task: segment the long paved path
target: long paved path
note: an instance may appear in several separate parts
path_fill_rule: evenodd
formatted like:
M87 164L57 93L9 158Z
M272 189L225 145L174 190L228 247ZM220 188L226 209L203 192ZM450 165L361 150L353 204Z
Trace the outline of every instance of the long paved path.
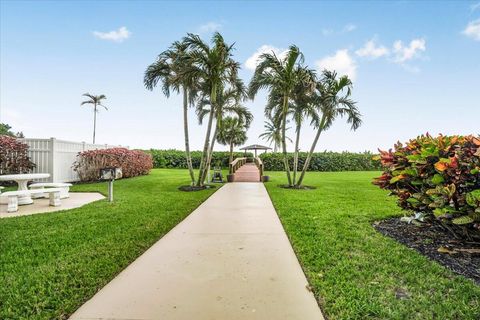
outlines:
M254 319L271 320L318 320L323 318L319 308L311 292L307 290L307 282L263 184L259 183L230 183L225 185L109 283L75 313L70 319L151 319L174 320L219 320Z

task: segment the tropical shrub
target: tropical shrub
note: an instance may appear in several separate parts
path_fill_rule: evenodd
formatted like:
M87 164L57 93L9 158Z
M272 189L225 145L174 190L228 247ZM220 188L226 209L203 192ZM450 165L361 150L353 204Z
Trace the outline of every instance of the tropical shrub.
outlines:
M373 159L373 154L369 152L360 153L340 152L322 152L320 153L313 153L308 169L308 171L364 171L381 170L380 161ZM259 156L263 162L265 170L272 171L280 171L284 170L284 159L282 153L264 153ZM305 152L300 152L298 162L299 167L303 167L308 154ZM289 154L288 157L290 165L293 168L293 154Z
M110 167L118 167L122 168L123 177L126 178L142 175L147 175L152 168L152 159L151 155L139 150L131 150L124 148L110 148L108 149L104 149L90 150L78 153L77 159L73 165L73 169L77 172L81 181L91 181L98 180L99 176L99 172L101 168Z
M29 173L35 166L28 156L28 145L13 137L5 135L0 135L0 175L9 174Z
M438 223L456 237L480 241L480 136L445 136L441 135L434 137L427 134L411 140L405 144L397 143L393 150L381 151L379 158L384 168L383 174L372 182L383 189L389 190L391 194L398 197L398 204L402 209L417 213L419 212L428 214L432 220Z
M188 168L185 155L185 151L173 150L164 150L152 149L144 152L151 154L153 161L153 167L158 168ZM230 152L225 152L215 151L212 155L212 166L218 163L223 167L228 167L229 163L229 158ZM193 168L199 168L202 155L202 152L198 151L191 151L192 162ZM234 152L233 157L234 159L238 157L244 157L246 153L240 152ZM247 156L252 156L252 153L247 153Z

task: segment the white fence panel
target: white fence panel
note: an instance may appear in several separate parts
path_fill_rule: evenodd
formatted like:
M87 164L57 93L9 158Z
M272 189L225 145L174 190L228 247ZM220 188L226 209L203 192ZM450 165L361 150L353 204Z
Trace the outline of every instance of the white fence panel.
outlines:
M74 162L78 153L86 150L103 149L115 147L120 147L120 146L93 144L88 144L84 142L75 142L60 140L54 138L46 139L41 139L28 138L22 139L29 147L28 154L31 159L36 165L36 166L33 172L38 173L50 173L50 178L38 180L41 181L70 182L79 181L77 173L71 168Z

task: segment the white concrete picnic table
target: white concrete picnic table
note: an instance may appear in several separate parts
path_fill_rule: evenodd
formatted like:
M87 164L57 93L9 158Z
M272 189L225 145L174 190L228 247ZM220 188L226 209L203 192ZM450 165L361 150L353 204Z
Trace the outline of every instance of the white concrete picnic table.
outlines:
M37 179L49 178L51 174L47 173L32 173L30 174L16 174L4 175L0 175L0 181L15 181L18 185L18 190L28 190L27 186L28 182ZM34 203L30 195L26 194L18 197L18 205L24 205Z

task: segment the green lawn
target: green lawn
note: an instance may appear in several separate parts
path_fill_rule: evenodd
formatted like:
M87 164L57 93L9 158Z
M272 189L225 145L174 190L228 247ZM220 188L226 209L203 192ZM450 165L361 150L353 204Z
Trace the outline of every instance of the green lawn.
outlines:
M279 188L278 183L285 183L286 178L282 172L270 172L271 182L265 184L316 296L319 300L323 311L330 320L341 319L480 319L480 288L472 282L454 274L438 264L429 260L418 253L376 232L372 225L374 221L383 219L401 214L393 198L387 197L387 193L370 184L371 179L380 173L364 172L308 173L305 184L319 187L314 190L291 190Z
M154 171L148 176L115 181L115 203L111 204L106 201L99 201L80 208L67 211L14 218L0 219L0 319L64 319L73 312L131 262L184 218L215 191L179 192L176 187L189 183L187 170L163 169ZM73 191L95 191L106 192L106 183L73 186Z

